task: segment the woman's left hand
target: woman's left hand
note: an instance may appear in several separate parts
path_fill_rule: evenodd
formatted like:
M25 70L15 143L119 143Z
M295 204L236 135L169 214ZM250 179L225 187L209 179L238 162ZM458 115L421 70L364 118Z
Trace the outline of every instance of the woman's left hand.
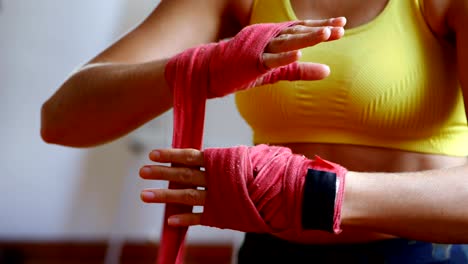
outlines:
M199 187L206 187L205 175L203 171L198 169L204 165L204 159L203 152L195 149L164 149L160 150L153 150L149 155L150 160L160 163L169 163L181 165L185 167L175 167L160 165L146 165L140 169L139 174L143 179L154 180L166 180L192 186L192 189L146 189L141 192L141 198L144 202L151 203L172 203L196 206L203 206L205 202L206 191L197 189ZM201 213L189 213L187 214L174 215L168 218L168 223L173 226L181 226L200 225Z

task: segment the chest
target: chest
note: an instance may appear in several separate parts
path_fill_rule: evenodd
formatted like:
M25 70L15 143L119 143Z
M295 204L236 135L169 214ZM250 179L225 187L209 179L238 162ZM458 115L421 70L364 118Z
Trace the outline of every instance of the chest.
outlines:
M370 1L366 0L290 0L291 6L298 19L325 19L327 18L343 16L347 18L347 22L346 29L354 28L370 22L378 16L386 7L391 0L374 0ZM429 11L428 14L434 14L437 9L440 9L441 3L439 2L450 1L448 0L419 0L424 2L425 9ZM441 20L429 15L425 16L425 18L430 26L436 31L442 27Z
M452 51L437 40L427 26L418 6L417 0L388 0L383 9L370 21L347 30L345 36L338 41L328 42L303 50L301 60L323 63L330 66L331 75L324 80L312 82L279 83L263 89L254 89L243 99L255 101L251 98L260 98L267 103L264 118L259 118L258 109L255 116L257 124L269 120L268 116L275 116L275 123L282 117L284 122L296 122L298 126L309 122L312 127L322 126L332 127L338 124L352 124L378 134L384 131L399 131L409 133L404 128L412 127L411 135L422 137L421 133L432 133L448 123L461 123L463 115L463 107L460 92L458 88L454 57ZM265 0L264 4L271 8L265 13L259 7L253 15L254 22L270 21L270 14L276 9L275 19L291 20L300 15L290 11L285 13L281 10L290 10L288 1L282 1L283 5L272 6L272 2Z

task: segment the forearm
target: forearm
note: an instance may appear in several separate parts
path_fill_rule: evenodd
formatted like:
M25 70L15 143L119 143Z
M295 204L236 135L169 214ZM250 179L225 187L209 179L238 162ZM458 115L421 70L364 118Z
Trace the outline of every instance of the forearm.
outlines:
M406 238L444 243L468 243L468 165L453 168L412 173L362 173L350 172L347 177L342 219L343 229L347 226L366 229L377 232L386 233Z
M141 64L103 64L84 68L73 75L65 82L51 98L46 101L42 107L41 120L41 135L46 142L68 146L81 147L96 145L115 139L131 131L139 126L169 109L172 105L172 94L164 79L165 59Z

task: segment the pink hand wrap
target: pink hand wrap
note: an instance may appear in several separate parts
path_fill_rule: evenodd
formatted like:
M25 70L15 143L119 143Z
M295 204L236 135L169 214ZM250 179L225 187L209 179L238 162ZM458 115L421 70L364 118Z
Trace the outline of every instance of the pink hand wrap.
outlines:
M269 41L277 35L283 29L295 24L297 22L287 22L274 24L259 24L246 27L231 40L199 46L180 53L167 62L165 70L165 77L168 84L173 90L174 119L173 148L192 148L201 149L204 123L205 102L207 98L219 97L243 89L251 88L256 84L271 83L281 80L297 80L301 78L300 68L296 62L283 67L271 70L265 69L262 59L262 54ZM192 206L166 205L165 219L157 261L162 264L183 263L183 244L187 228L177 228L167 225L167 219L170 215L192 212ZM170 183L168 188L188 188L183 185Z
M220 148L208 149L204 150L205 164L205 173L207 181L207 195L202 216L202 224L215 227L226 228L248 232L263 232L274 233L284 238L300 235L304 230L301 223L303 193L305 178L308 169L335 173L340 183L336 193L333 223L333 232L340 233L341 207L344 192L345 168L317 157L312 161L303 156L292 154L290 149L283 147L272 147L265 145L259 145L254 147L241 146L232 148Z

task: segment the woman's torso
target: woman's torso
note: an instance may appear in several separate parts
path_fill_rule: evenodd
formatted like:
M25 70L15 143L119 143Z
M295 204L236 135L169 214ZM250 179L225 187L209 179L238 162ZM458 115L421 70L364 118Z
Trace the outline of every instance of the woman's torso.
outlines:
M295 143L275 142L275 145L283 145L289 147L296 153L310 157L317 155L343 165L353 171L380 172L397 172L418 171L456 166L466 163L466 157L446 155L423 153L397 149L349 144L325 143ZM397 0L380 0L376 1L340 0L291 0L292 9L298 19L320 19L341 16L346 16L348 21L346 29L355 28L370 22L376 18L387 6L389 1L399 1ZM310 243L348 243L369 241L393 237L385 234L379 234L361 230L357 230L344 228L343 232L338 236L322 232L308 233L306 240ZM425 10L433 8L433 0L425 0ZM428 24L434 25L430 19L426 17ZM253 4L253 1L243 1L247 3Z

